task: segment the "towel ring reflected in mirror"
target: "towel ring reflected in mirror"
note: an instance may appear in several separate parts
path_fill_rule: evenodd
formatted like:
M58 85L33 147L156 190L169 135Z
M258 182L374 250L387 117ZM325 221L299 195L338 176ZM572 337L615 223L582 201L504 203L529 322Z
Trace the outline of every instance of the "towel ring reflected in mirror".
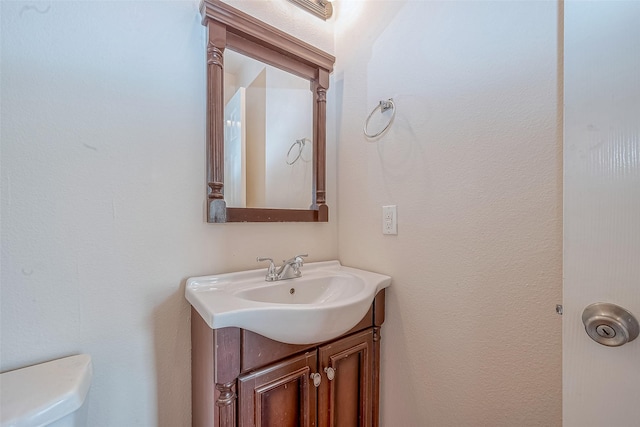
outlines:
M286 158L286 162L289 166L295 164L298 160L302 160L304 162L309 162L310 160L304 158L303 153L306 143L307 142L312 142L307 138L302 138L297 140L292 144L287 153Z

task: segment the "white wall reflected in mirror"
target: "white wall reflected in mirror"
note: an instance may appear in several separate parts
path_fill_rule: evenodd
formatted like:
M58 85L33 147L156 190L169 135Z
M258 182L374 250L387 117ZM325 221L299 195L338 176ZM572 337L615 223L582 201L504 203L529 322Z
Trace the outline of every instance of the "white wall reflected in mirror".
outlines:
M225 69L225 182L224 189L225 199L228 207L308 209L312 205L313 149L313 97L309 81L228 49L224 53ZM295 162L290 162L299 151L300 155ZM300 140L305 140L303 144L295 142Z

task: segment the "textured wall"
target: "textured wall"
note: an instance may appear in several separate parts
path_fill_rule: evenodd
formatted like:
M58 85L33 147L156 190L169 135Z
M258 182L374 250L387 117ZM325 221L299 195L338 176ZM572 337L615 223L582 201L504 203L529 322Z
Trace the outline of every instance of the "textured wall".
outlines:
M554 2L430 1L358 2L336 2L336 52L338 59L335 81L338 114L339 252L342 263L392 275L394 280L387 299L388 317L383 330L382 391L382 426L559 426L561 422L561 318L554 313L555 304L561 302L561 149L558 53L558 6ZM361 133L364 120L379 100L394 97L398 113L391 131L378 141L368 142ZM398 204L398 236L381 235L381 206L385 204Z
M205 29L201 26L197 2L1 2L2 59L1 89L1 156L2 182L1 371L80 352L92 354L94 369L89 408L90 426L190 426L190 362L189 307L183 296L186 277L256 267L255 258L259 254L277 259L308 251L312 261L337 258L335 215L335 169L328 170L330 224L242 224L210 225L205 223ZM332 37L315 33L308 41L331 46ZM296 27L315 18L296 15ZM329 134L329 159L335 159L333 139ZM293 19L282 12L275 21Z

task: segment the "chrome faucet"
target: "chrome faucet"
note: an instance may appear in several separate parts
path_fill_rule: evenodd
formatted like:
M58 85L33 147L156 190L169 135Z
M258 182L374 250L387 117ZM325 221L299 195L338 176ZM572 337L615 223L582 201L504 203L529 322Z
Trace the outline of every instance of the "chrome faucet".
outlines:
M269 261L270 262L265 279L267 281L274 281L283 280L301 277L301 273L300 269L304 264L303 257L307 257L309 254L300 254L288 260L283 261L283 265L277 269L271 258L263 257L258 257L257 262Z

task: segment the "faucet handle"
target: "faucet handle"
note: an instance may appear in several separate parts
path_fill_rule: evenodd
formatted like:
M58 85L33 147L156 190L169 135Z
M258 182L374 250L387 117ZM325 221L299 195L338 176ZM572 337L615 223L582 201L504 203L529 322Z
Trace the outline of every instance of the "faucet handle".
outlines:
M288 260L283 260L284 263L289 263L296 262L300 264L301 267L303 264L304 263L302 258L304 257L308 257L308 254L299 254L301 255L296 255L296 256Z
M257 257L256 260L258 262L268 261L270 262L265 280L268 281L272 281L277 279L277 277L276 268L272 258L264 257Z

